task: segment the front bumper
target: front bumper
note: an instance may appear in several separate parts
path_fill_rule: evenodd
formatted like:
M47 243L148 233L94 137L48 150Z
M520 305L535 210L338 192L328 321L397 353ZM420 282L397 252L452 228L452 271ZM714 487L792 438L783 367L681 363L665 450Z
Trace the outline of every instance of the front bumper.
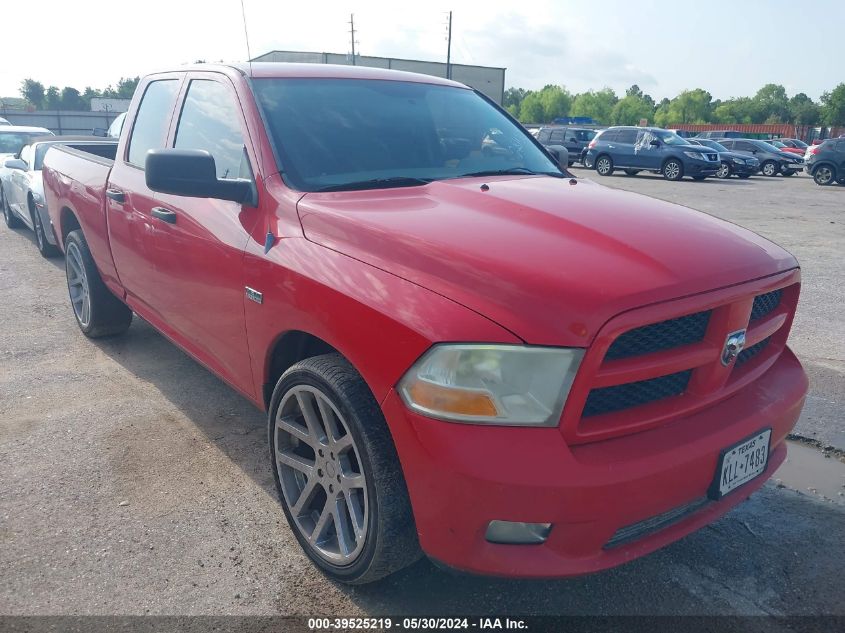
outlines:
M720 162L706 162L694 160L690 160L685 163L685 175L694 176L715 175L720 166Z
M790 350L786 348L773 366L757 380L728 399L705 410L654 429L617 438L576 446L567 445L558 428L517 428L456 424L424 418L408 410L394 390L382 404L393 435L409 490L421 546L428 556L446 565L469 572L514 577L555 577L579 575L615 566L658 549L719 518L761 486L786 458L785 438L797 422L809 384L801 366ZM718 501L702 502L713 479L720 450L766 427L772 428L771 449L767 472ZM484 538L490 520L553 523L547 542L537 545L492 544ZM695 509L653 532L611 547L607 544L624 529L687 506Z
M785 163L781 163L781 172L789 171L794 172L800 172L804 170L805 164Z
M760 165L759 162L755 164L747 164L749 163L739 164L730 162L731 170L732 174L739 175L753 175L759 173L760 169Z

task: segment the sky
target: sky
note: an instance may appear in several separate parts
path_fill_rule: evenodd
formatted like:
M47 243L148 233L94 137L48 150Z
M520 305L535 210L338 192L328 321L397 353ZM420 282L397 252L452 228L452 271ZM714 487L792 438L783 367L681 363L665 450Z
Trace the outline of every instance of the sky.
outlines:
M521 3L510 0L431 0L415 3L392 0L286 2L282 0L243 0L252 57L275 49L346 53L350 51L349 14L354 12L358 53L445 62L447 12L453 10L452 62L507 67L506 85L537 89L549 83L563 85L575 93L608 86L620 93L634 83L658 100L691 88L705 88L716 98L751 96L767 82L783 84L790 96L801 91L815 99L845 79L841 70L845 52L845 0L738 0L676 1L660 0L533 0ZM4 2L0 14L0 47L0 96L19 96L20 81L29 77L48 85L102 88L120 79L196 61L246 61L247 55L240 0L152 0L104 3L100 0L40 0L36 3Z

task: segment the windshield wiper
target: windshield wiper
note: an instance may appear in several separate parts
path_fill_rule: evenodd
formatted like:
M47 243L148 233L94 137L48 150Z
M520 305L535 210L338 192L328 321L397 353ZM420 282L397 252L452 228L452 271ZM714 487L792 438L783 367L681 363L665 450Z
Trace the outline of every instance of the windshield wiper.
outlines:
M497 170L487 170L462 174L455 176L456 178L489 176L506 175L543 175L561 178L567 177L565 175L559 172L536 172L527 168L519 167Z
M419 186L429 184L433 179L400 176L398 177L380 178L325 186L315 190L315 192L349 191L358 190Z

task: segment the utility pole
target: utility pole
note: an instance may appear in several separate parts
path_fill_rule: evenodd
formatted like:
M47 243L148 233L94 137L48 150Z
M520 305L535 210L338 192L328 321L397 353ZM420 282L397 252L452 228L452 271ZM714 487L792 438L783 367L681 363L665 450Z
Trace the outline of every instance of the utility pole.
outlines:
M354 18L354 14L350 14L350 25L351 43L352 65L356 65L355 55L356 57L355 48L355 43L356 45L355 37Z
M448 21L448 34L447 38L448 42L447 47L447 79L451 79L452 72L451 71L451 48L452 26L452 11L450 11Z

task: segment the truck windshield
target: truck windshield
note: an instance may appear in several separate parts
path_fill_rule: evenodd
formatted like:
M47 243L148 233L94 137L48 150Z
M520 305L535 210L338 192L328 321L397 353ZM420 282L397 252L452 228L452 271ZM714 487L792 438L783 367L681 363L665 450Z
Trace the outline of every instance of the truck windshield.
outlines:
M281 162L280 168L287 182L298 190L309 191L418 186L432 181L481 174L545 174L559 177L563 174L522 128L469 89L412 82L347 79L271 78L255 80L254 89Z

